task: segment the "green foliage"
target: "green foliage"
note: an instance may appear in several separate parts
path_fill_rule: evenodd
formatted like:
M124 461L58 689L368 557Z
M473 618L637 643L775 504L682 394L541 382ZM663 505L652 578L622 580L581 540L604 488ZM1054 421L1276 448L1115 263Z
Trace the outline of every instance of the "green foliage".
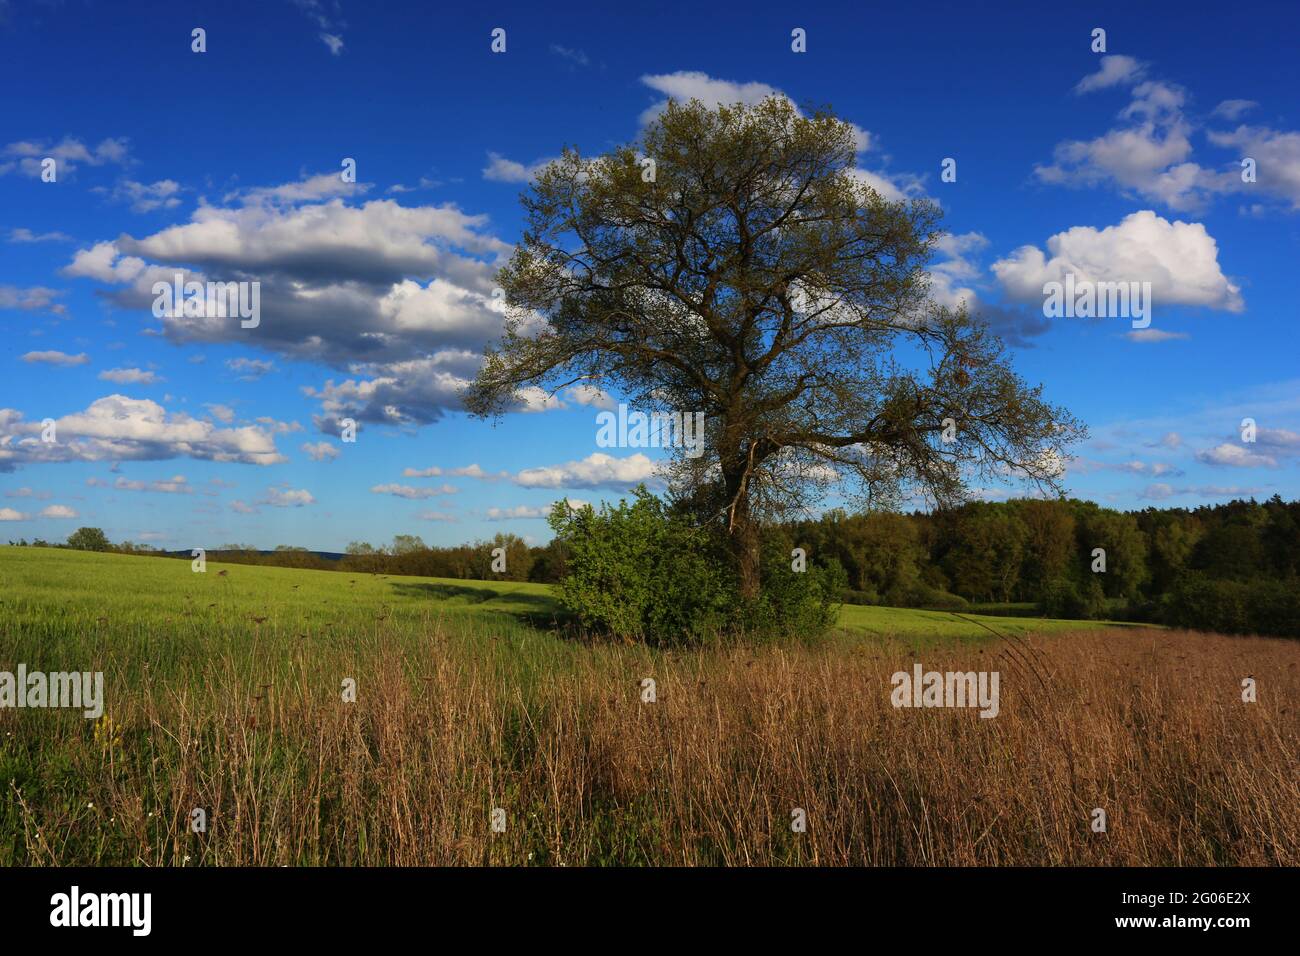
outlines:
M574 508L564 501L556 503L549 521L567 550L566 573L559 586L559 599L586 630L656 643L703 643L726 633L762 637L784 634L814 635L834 624L846 576L836 560L810 565L803 571L793 570L790 539L782 533L769 534L763 543L758 596L743 598L720 530L692 525L684 511L671 509L641 486L634 491L632 500L612 506Z
M1180 579L1162 603L1161 616L1163 622L1170 625L1229 633L1300 637L1300 590L1277 581L1265 580L1243 581L1227 579L1212 579L1193 571Z
M109 550L110 543L104 531L99 528L83 527L69 535L66 546L75 550L94 551L101 552Z
M706 640L726 628L731 588L724 570L726 563L716 541L705 530L692 528L684 516L669 513L662 502L640 485L634 492L632 502L620 501L617 506L602 505L599 513L589 505L576 509L563 499L554 505L549 524L567 548L567 573L559 585L559 599L585 629L653 642Z

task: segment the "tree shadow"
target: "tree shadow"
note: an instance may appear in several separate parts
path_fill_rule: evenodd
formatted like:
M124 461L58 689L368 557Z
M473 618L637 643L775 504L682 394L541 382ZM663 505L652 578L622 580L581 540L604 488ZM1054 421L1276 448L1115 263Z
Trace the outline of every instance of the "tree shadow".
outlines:
M420 582L390 582L395 593L402 596L443 601L461 598L471 605L481 604L497 599L525 605L521 608L502 608L493 610L513 616L535 629L552 631L562 629L568 625L570 617L552 597L514 590L507 586L501 589Z

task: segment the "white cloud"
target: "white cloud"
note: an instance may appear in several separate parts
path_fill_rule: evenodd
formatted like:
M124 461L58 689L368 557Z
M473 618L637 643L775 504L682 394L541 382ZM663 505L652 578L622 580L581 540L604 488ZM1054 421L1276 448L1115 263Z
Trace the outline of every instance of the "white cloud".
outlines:
M1172 332L1154 328L1147 328L1128 331L1124 333L1125 337L1132 341L1142 343L1154 343L1173 340L1181 340L1190 338L1189 333L1179 332Z
M482 171L483 178L491 181L511 183L525 183L530 181L549 164L554 161L554 157L542 159L528 165L509 159L495 152L488 152L488 164Z
M312 504L316 501L309 491L302 489L271 487L267 489L266 496L257 503L278 507L300 507Z
M1042 301L1044 283L1062 281L1067 272L1075 275L1075 282L1151 281L1154 306L1186 305L1240 312L1244 307L1239 288L1226 278L1219 267L1217 244L1202 224L1165 220L1148 209L1128 215L1120 224L1102 229L1079 225L1047 239L1049 258L1036 246L1025 245L991 267L1009 296L1025 302Z
M71 137L66 137L56 144L49 141L20 141L11 143L0 149L0 176L15 171L33 178L39 178L42 174L42 161L47 158L55 159L57 176L63 177L72 174L81 165L100 166L110 163L125 166L129 161L126 139L104 139L92 150L79 140Z
M86 410L55 419L57 441L49 444L41 440L42 425L38 422L25 423L21 411L0 408L0 472L13 470L16 465L37 462L159 460L184 457L221 462L235 462L267 465L287 460L277 452L272 434L260 427L223 428L181 413L169 413L157 402L115 394L95 400Z
M29 520L30 516L27 514L8 507L0 507L0 521L20 521Z
M64 295L62 291L39 286L27 287L18 287L0 284L0 309L16 309L26 311L47 311L57 315L66 314L66 307L54 301L57 297Z
M55 350L48 351L33 351L25 353L21 358L24 362L45 364L64 367L82 365L89 363L89 357L85 352L74 355Z
M113 484L113 488L120 490L125 490L171 494L192 494L194 490L185 477L179 474L169 479L147 482L139 480L130 480L123 477L117 478Z
M78 517L77 512L70 507L63 505L50 505L43 509L39 514L40 517L58 519L74 519Z
M411 500L419 500L446 494L454 494L459 490L448 484L437 487L416 487L394 483L374 485L369 491L376 494L388 494Z
M670 74L644 75L640 78L643 84L663 94L666 98L654 104L643 112L640 118L642 125L649 123L661 113L670 98L684 104L694 98L710 108L739 104L756 105L772 95L791 100L783 91L759 81L740 83L714 78L700 71L679 71ZM874 146L871 133L852 123L857 152L866 152Z
M115 368L100 372L97 378L119 384L136 384L149 385L156 384L163 380L152 371L143 370L136 368Z
M173 180L167 179L148 184L127 180L119 181L111 191L96 190L107 193L112 201L129 203L131 211L138 213L146 213L162 209L172 209L180 205L180 184Z
M8 239L9 243L24 244L34 243L74 241L72 237L62 232L54 231L38 234L29 229L20 227L11 229Z
M599 488L626 489L642 482L651 483L660 479L659 465L642 453L636 453L623 458L618 458L602 453L594 453L584 459L556 465L524 469L514 476L514 483L523 487L567 488Z
M1240 444L1223 443L1215 447L1197 452L1195 456L1198 461L1211 465L1235 467L1277 467L1278 463L1274 457L1252 451Z
M241 357L227 360L226 367L237 373L241 381L256 381L275 369L274 363L266 360L254 359Z
M322 461L332 460L340 456L340 450L335 446L327 442L322 442L313 443L305 443L301 446L301 450L308 454L312 460L319 462Z
M1247 112L1260 106L1256 101L1243 99L1229 99L1220 102L1211 113L1212 117L1224 119L1230 122L1235 121Z
M1080 80L1075 87L1076 94L1082 94L1119 85L1129 85L1141 78L1145 72L1145 66L1134 58L1126 55L1106 55L1101 58L1098 70Z
M492 507L487 509L485 513L487 520L498 521L521 519L543 519L548 518L554 503L546 505L536 506L521 505L508 508ZM588 505L587 501L571 498L565 499L571 508L580 509Z
M1239 176L1230 174L1227 181L1247 194L1253 187L1289 202L1292 210L1300 210L1300 132L1286 132L1263 127L1243 126L1231 132L1211 132L1207 134L1210 141L1220 146L1231 148L1243 156L1247 156L1256 160L1256 184L1239 183Z

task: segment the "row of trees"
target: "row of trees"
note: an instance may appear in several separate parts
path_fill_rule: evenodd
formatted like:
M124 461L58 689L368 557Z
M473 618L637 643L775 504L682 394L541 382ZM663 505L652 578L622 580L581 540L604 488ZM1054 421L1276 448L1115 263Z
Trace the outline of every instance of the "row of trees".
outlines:
M1022 499L921 513L829 511L816 520L765 525L762 578L782 582L794 548L803 549L820 602L834 580L837 598L853 603L945 609L986 609L1064 617L1152 621L1226 632L1300 636L1300 503L1274 497L1265 502L1237 501L1222 505L1123 512L1075 499ZM689 521L689 509L668 506L639 489L632 502L598 512L563 508L551 520L557 536L545 546L531 546L513 533L452 547L429 547L416 535L398 535L386 547L353 541L340 559L284 544L271 552L235 544L208 551L210 560L363 573L556 583L567 603L594 623L664 633L679 625L694 632L736 612L725 595L733 583L725 546ZM100 528L80 528L65 545L82 550L160 553L128 542L113 546Z
M847 571L850 601L901 606L954 607L975 603L1031 603L1035 611L1066 617L1103 617L1155 621L1220 630L1300 635L1300 614L1289 610L1300 591L1300 504L1275 497L1265 502L1236 501L1223 505L1121 512L1081 500L1025 499L996 503L971 503L959 508L929 513L848 515L838 510L794 526L795 535L819 561L836 560Z

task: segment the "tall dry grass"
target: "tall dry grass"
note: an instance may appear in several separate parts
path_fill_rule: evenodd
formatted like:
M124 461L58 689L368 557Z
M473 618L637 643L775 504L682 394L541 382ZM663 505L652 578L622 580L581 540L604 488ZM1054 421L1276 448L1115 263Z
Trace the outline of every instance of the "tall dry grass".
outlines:
M503 638L467 653L454 634L437 629L398 648L376 631L347 648L307 646L258 669L232 657L207 666L201 685L146 677L100 739L70 714L58 740L26 741L63 763L84 800L31 800L16 783L7 796L23 826L6 862L35 864L258 865L380 864L961 865L1295 865L1300 862L1299 643L1175 632L1120 630L918 651L904 644L783 646L659 654L635 647L590 647L562 666L519 675L505 664L514 651ZM918 660L928 669L1001 671L1001 714L982 720L974 710L894 709L889 676ZM206 834L190 833L190 811L199 806L209 814ZM341 702L339 677L357 677L358 701ZM1109 817L1106 834L1091 832L1091 813L1100 806ZM10 713L0 715L0 730L34 733ZM507 811L505 833L492 833L489 814L497 806ZM1258 681L1258 703L1242 703L1241 680ZM657 702L640 700L644 676L657 682ZM793 809L806 811L807 831L791 832Z

